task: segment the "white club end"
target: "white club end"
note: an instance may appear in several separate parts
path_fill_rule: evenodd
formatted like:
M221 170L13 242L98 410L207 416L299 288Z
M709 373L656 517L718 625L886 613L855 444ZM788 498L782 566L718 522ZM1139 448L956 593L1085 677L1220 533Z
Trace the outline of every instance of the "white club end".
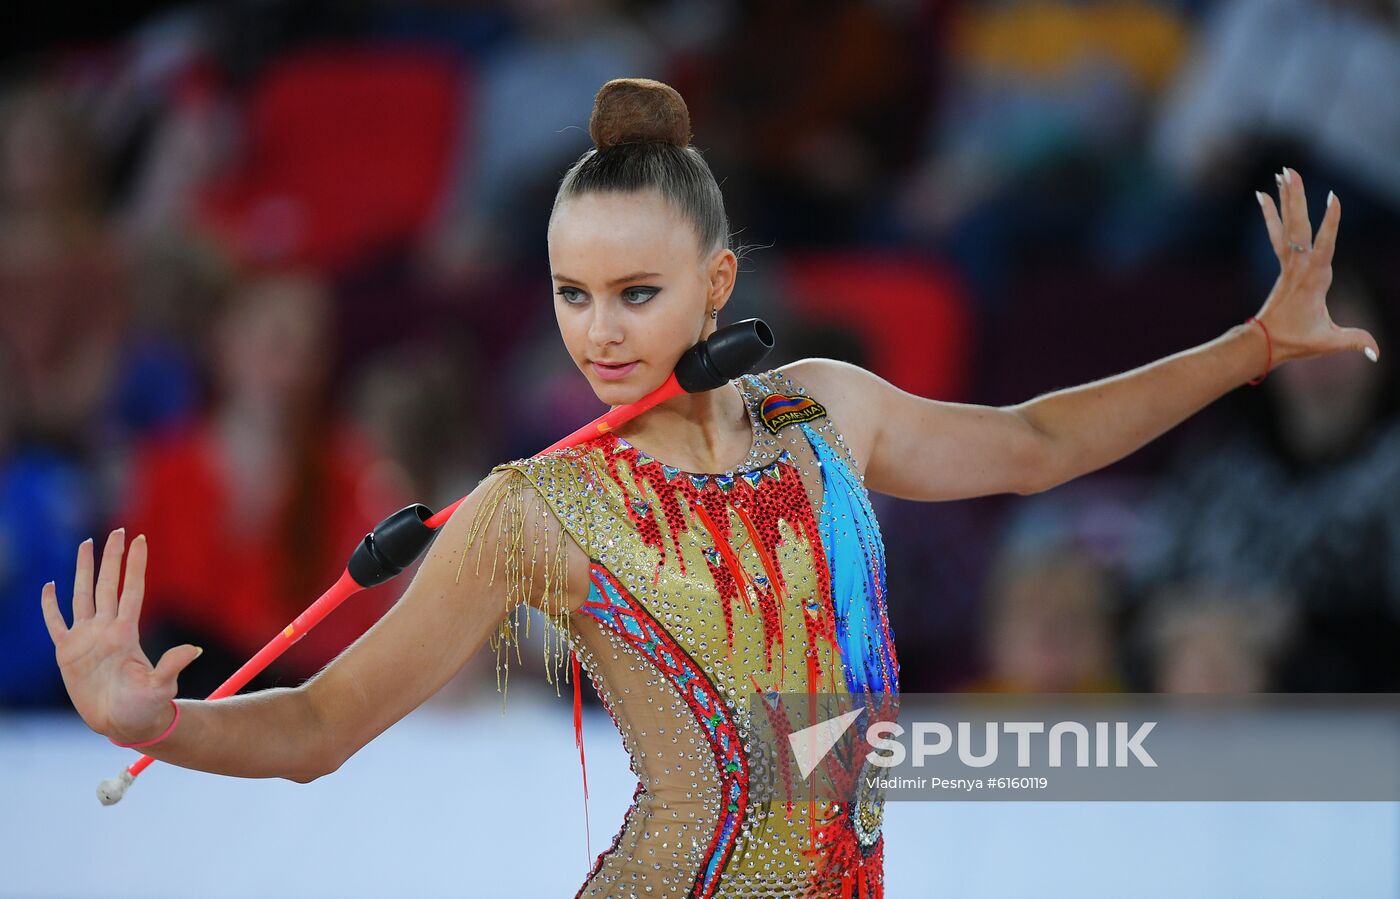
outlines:
M112 806L121 800L128 786L132 784L134 779L130 773L123 770L119 776L102 781L97 790L97 795L101 803L105 806Z

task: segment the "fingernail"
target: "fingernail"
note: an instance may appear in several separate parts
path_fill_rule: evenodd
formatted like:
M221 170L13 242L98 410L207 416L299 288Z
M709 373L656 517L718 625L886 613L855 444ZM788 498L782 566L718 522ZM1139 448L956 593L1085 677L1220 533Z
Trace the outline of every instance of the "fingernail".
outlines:
M203 651L204 651L202 647L196 647L196 652L192 659L197 658L201 655Z
M1291 185L1292 181L1292 170L1286 167L1283 170L1285 182Z
M1330 190L1327 199L1326 204L1329 209L1332 204L1334 197L1334 192Z
M1255 195L1257 200L1262 207L1264 203L1264 196L1262 192L1256 190Z
M1283 185L1283 178L1281 174L1276 174L1275 176L1276 184L1281 188Z
M1367 346L1363 351L1367 358L1374 363L1378 361L1377 355L1371 347Z

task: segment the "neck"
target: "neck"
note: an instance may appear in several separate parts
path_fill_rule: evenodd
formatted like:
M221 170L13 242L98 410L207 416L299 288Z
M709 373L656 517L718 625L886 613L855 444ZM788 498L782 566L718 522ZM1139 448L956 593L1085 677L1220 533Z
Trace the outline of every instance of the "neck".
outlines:
M694 394L682 393L627 422L617 431L618 435L671 464L687 470L700 471L724 470L740 461L740 457L747 453L751 442L751 423L742 398L730 383L716 389Z

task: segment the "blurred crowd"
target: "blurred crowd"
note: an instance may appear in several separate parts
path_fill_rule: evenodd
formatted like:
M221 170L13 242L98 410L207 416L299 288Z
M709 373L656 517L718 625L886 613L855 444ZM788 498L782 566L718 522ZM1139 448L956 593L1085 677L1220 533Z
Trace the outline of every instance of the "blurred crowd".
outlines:
M890 606L906 690L1386 691L1400 689L1400 432L1394 365L1400 224L1400 5L1392 0L894 0L386 2L241 2L171 5L105 37L53 41L9 58L0 72L0 664L0 709L67 704L38 602L42 583L56 579L66 610L78 543L120 525L151 544L142 638L150 658L183 641L206 649L181 679L181 696L204 697L336 579L356 542L381 517L413 500L437 508L470 491L495 462L532 454L602 410L561 346L552 313L544 230L557 179L583 149L594 91L613 76L654 76L678 87L690 105L695 137L724 188L743 261L730 317L765 317L780 338L765 367L816 354L860 363L923 397L1001 405L1116 373L1210 339L1257 310L1278 272L1254 195L1285 164L1303 173L1316 222L1329 189L1345 204L1329 307L1338 323L1369 328L1384 351L1379 366L1355 352L1293 363L1233 393L1126 460L1049 492L924 505L875 496L888 549ZM408 579L355 596L252 683L253 688L301 683L385 612Z

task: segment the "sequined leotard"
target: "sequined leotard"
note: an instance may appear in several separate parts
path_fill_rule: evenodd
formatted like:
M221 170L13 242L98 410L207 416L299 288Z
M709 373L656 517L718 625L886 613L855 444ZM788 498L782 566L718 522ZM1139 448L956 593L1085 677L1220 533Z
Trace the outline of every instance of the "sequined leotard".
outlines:
M886 613L884 547L859 469L824 406L785 373L773 370L732 380L748 407L754 438L748 458L735 470L720 474L688 473L650 457L612 433L571 449L499 465L504 492L532 488L589 558L589 594L582 607L555 617L555 640L574 652L618 727L639 783L621 829L597 861L577 897L880 897L883 893L882 796L866 794L849 802L782 804L749 799L748 698L757 692L897 693L898 665ZM555 564L551 591L562 597L564 566ZM514 636L508 618L497 649ZM518 581L526 564L516 559L514 575Z

